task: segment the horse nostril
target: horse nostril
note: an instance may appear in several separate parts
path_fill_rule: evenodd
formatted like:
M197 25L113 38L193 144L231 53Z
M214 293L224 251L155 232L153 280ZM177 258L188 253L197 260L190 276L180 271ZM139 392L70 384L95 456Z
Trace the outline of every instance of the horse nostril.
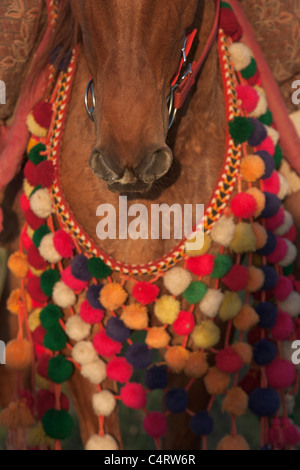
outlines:
M100 178L104 180L109 184L111 184L115 182L122 176L123 170L117 166L114 162L107 158L101 153L98 150L94 149L91 153L89 160L89 164L92 171Z
M171 166L173 160L173 156L171 151L169 147L164 146L148 156L142 160L134 170L134 174L139 178L146 183L150 183L160 178L167 173Z

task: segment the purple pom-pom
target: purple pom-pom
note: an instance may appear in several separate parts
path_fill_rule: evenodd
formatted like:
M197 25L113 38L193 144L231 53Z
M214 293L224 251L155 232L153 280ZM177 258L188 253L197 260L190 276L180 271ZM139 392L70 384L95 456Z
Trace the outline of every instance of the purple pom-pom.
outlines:
M125 354L125 357L127 360L134 368L139 369L144 369L148 367L152 362L153 356L153 354L152 350L148 349L147 345L143 344L135 343L128 347L128 348Z
M186 409L188 404L188 395L187 391L181 388L173 388L167 392L165 396L165 402L167 409L173 413L178 413L185 412Z
M267 387L269 388L258 388L252 391L249 397L249 409L258 416L262 416L271 417L278 411L280 404L280 399L278 394L273 388Z
M261 266L261 270L263 271L265 276L265 280L261 290L266 290L266 291L274 289L274 288L277 284L278 280L278 275L274 268L270 266Z
M191 430L195 435L200 436L205 436L210 434L213 432L213 428L214 424L213 419L208 413L207 411L201 411L197 413L191 418L190 422L190 426Z
M83 254L81 254L74 257L71 262L71 272L74 277L82 281L89 281L92 277L88 269L88 268L87 264L88 260Z
M276 236L271 232L267 230L267 241L264 247L258 250L257 249L257 254L258 254L262 256L267 256L274 252L274 251L276 248Z
M251 123L253 124L254 128L248 142L252 147L255 147L262 143L262 142L267 136L267 132L264 125L261 122L254 118L250 118Z
M263 160L265 167L265 172L263 176L260 178L265 179L266 179L270 177L275 168L275 161L274 159L268 152L264 151L259 151L255 153Z
M273 304L270 302L260 302L255 308L256 311L259 316L260 319L259 324L262 328L272 328L274 325L276 321L277 315L277 307Z
M101 285L91 285L88 289L86 293L86 298L90 305L95 309L105 310L104 309L104 308L100 302L99 300L100 292L103 286Z
M131 333L129 328L126 327L124 323L120 318L116 317L113 317L108 320L105 330L106 331L106 335L115 341L120 342L124 342L129 338Z
M253 358L257 365L264 366L272 362L275 358L277 354L277 349L276 344L272 342L265 339L263 339L257 343L253 345Z
M275 216L278 212L281 206L281 201L276 195L269 192L264 192L265 198L265 207L261 213L261 217L264 218L269 218Z

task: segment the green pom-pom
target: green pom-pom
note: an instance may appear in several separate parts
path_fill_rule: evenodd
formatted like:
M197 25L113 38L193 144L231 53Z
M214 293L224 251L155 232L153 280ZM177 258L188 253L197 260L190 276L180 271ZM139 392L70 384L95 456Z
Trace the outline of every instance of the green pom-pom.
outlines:
M184 299L188 301L190 304L194 304L201 301L207 291L207 287L203 282L199 281L193 281L189 286L184 292L183 295Z
M97 258L93 257L88 260L88 268L92 276L97 279L104 279L108 277L111 273L111 268L107 265L106 265L104 261L99 258Z
M229 127L229 131L231 136L234 140L234 141L238 143L242 143L248 141L254 129L254 125L253 124L250 120L249 118L243 117L238 116L228 123Z
M70 414L65 410L59 410L51 409L46 412L42 418L42 422L45 433L51 438L60 440L68 438L72 435L73 427L73 420Z
M67 336L59 325L57 326L48 328L45 335L44 340L44 346L52 351L59 351L65 348L65 347L67 343Z
M231 5L224 1L222 1L221 4L221 8L227 8L231 10L232 10L232 9Z
M213 271L211 275L212 278L220 279L221 278L227 274L231 268L233 263L230 257L231 256L225 255L217 254L214 261L214 267Z
M282 151L279 145L276 145L275 150L274 158L276 165L277 170L280 167L283 156Z
M252 58L250 64L244 69L241 72L242 77L247 80L248 79L254 76L257 70L257 67L256 62L254 58Z
M41 288L45 295L49 297L53 296L52 295L54 285L60 280L60 275L59 271L52 269L46 270L48 271L43 272L40 278L40 284Z
M74 367L72 363L66 359L63 355L58 355L58 356L51 358L49 362L48 369L48 376L52 382L60 384L68 380L71 376L73 372Z
M51 304L49 304L41 311L40 316L40 320L42 325L45 329L54 328L56 327L59 328L59 320L63 317L62 312L58 306Z
M271 126L271 125L273 122L273 116L270 110L268 108L267 112L259 117L259 121L263 123L264 125Z
M35 145L30 151L28 155L28 157L31 161L33 163L36 165L37 165L41 162L47 160L47 155L41 155L40 152L45 152L46 150L46 148L44 144L38 143L40 144Z
M42 238L46 235L50 233L50 230L47 225L43 225L40 227L34 232L32 240L33 240L34 245L38 248L40 245Z
M288 276L292 274L293 274L294 270L294 263L292 263L292 264L288 266L283 268L283 272L284 276Z

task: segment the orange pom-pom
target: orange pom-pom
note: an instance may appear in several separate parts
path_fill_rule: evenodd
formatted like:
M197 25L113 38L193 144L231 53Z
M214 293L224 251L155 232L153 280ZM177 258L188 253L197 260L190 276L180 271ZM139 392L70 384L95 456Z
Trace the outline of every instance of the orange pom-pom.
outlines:
M189 377L198 378L198 377L202 377L207 371L209 366L208 367L207 357L206 353L198 351L190 354L185 365L184 370L185 374Z
M241 173L246 181L251 182L255 182L255 181L263 176L265 172L265 165L263 160L257 155L249 155L242 159L242 160L240 169Z
M253 187L253 188L248 189L246 193L254 197L255 200L257 205L257 208L254 214L255 217L259 217L265 206L266 201L264 193L257 188Z
M20 340L14 339L7 343L6 348L6 366L17 371L21 371L27 368L31 364L32 358L32 349L31 345L28 340L24 339Z
M27 274L29 267L26 255L23 253L19 252L15 252L9 257L8 262L8 267L13 274L17 277L21 278L25 278Z
M240 435L236 435L235 437L227 435L220 441L217 447L217 450L250 450L249 446L245 439L241 436Z
M232 345L232 347L241 358L244 364L248 364L247 365L251 363L253 355L252 347L247 343L243 342L237 342Z
M207 390L210 395L221 394L223 394L227 389L229 385L230 381L230 375L220 370L216 367L211 367L208 371L208 372L204 378L204 382Z
M233 323L236 329L242 331L247 331L251 328L255 326L259 321L259 317L255 310L249 305L245 304L240 311L237 316L233 319Z
M20 302L22 302L22 298L20 289L14 289L7 300L7 308L9 312L13 314L18 315L20 311ZM32 310L32 302L30 297L28 293L26 292L25 291L25 295L26 307L28 313Z
M29 427L34 424L34 420L31 412L26 405L25 401L21 400L22 401L11 402L8 407L1 412L0 417L0 424L5 427L11 430L17 430Z
M265 279L264 272L260 269L257 268L251 265L248 269L248 281L246 287L246 291L251 293L260 290L264 283Z
M171 337L163 327L153 327L148 331L145 342L150 347L158 349L160 348L164 348L169 344Z
M123 305L126 300L128 295L121 285L115 282L113 282L105 285L101 290L99 299L101 304L108 310L115 310L119 308Z
M123 312L121 318L127 327L133 330L142 330L148 328L148 319L147 310L145 306L137 303L133 303L123 308Z
M266 245L267 241L267 232L265 228L261 225L258 223L253 223L252 226L253 231L255 235L256 241L256 248L257 250L262 248Z
M236 416L241 416L246 412L248 405L248 397L246 393L239 387L235 387L228 391L222 405L222 411L227 412Z
M171 369L176 372L179 372L183 370L187 361L189 356L189 352L181 346L173 346L166 351L165 356L165 360L168 366Z

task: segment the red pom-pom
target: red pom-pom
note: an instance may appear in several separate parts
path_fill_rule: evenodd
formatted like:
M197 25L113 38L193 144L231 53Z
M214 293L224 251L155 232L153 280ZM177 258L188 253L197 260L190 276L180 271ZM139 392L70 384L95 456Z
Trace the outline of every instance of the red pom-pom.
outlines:
M234 215L239 218L249 218L253 217L257 209L257 203L255 199L252 195L245 193L239 193L232 199L231 204L231 208Z
M180 311L180 312L177 318L173 324L173 328L175 333L179 335L183 335L183 336L191 334L193 330L195 325L195 321L193 313L189 311Z
M284 235L285 238L289 240L293 243L295 242L297 234L297 231L295 225L292 225L292 226L289 231L285 234Z
M261 82L259 70L257 69L254 75L253 76L248 78L247 81L247 82L250 86L259 85Z
M94 347L100 356L109 357L110 357L116 354L119 354L122 348L122 343L113 340L107 336L104 330L96 334L93 339L93 343Z
M37 373L42 377L46 379L49 379L48 372L48 368L49 362L52 356L51 356L48 354L42 354L38 360L37 367Z
M159 293L159 289L157 286L150 283L149 282L141 281L142 282L137 282L134 286L132 292L133 297L140 303L145 305L151 303L153 303L156 299Z
M144 388L141 384L135 383L129 383L122 387L120 394L122 402L129 408L138 409L145 408L147 400L146 392Z
M269 255L267 257L267 261L272 264L276 264L282 260L286 255L288 250L288 248L287 244L283 238L277 236L276 239L276 247L274 251Z
M274 144L272 140L268 135L260 144L256 147L257 151L264 151L268 152L271 156L274 156L275 152L275 148Z
M83 321L90 324L96 324L101 322L104 316L104 312L102 310L93 308L87 300L84 300L81 305L80 308L80 316Z
M297 426L293 425L289 419L284 417L282 419L282 427L283 435L285 443L290 445L292 446L296 446L300 441L300 434L298 429Z
M63 258L68 258L72 257L75 246L71 236L62 229L55 232L55 233L53 237L53 243L56 250Z
M273 339L278 340L288 340L290 337L294 327L292 318L289 314L285 312L279 311L276 320L275 324L271 329L271 331Z
M39 101L34 107L32 111L32 114L36 123L41 127L45 129L48 129L51 123L52 113L52 106L50 103L43 101Z
M296 370L294 364L287 360L283 359L276 359L266 366L266 373L268 381L268 384L270 387L283 389L289 387L294 383L296 375Z
M152 412L148 414L147 414L143 422L143 426L148 435L152 438L155 439L163 437L166 434L167 430L167 422L165 416L160 412Z
M46 333L46 330L41 326L43 325L39 325L32 333L32 338L34 342L42 346L44 342L44 338Z
M71 267L70 265L66 268L65 268L61 274L62 279L65 284L77 293L78 293L85 289L88 284L88 282L79 280L73 276L71 271Z
M237 89L237 93L238 97L242 102L242 106L246 112L251 113L255 109L257 105L259 100L259 96L257 90L252 87L248 85L238 85Z
M22 232L20 237L22 246L28 251L29 247L32 245L32 241L29 236L26 228L23 228Z
M42 186L43 187L48 188L52 185L54 178L54 170L53 163L50 161L44 161L35 166L35 175L34 177L37 182L37 184Z
M283 208L280 208L279 210L273 217L265 219L265 228L270 231L274 231L284 223L284 219L285 217Z
M258 326L256 326L249 331L247 335L247 342L251 345L252 345L260 341L261 339L261 328ZM261 298L261 293L260 295L260 300Z
M280 187L280 182L279 177L277 172L273 172L271 176L269 178L262 180L263 188L263 190L274 194L276 195L279 193Z
M238 384L249 396L252 391L260 386L260 371L258 370L250 369L248 373L247 373Z
M29 198L23 193L20 197L20 204L21 208L24 213L30 208Z
M48 297L45 295L40 286L40 279L37 277L32 277L28 282L27 286L27 290L32 299L39 303L40 304L45 304L47 301Z
M31 186L35 187L36 186L39 184L37 179L36 176L36 166L32 161L28 160L24 168L24 176Z
M44 222L44 220L39 217L35 215L31 209L28 209L25 214L25 217L26 221L30 227L34 230L37 230Z
M187 269L193 273L194 274L200 276L204 276L209 275L213 272L214 262L215 256L209 254L205 254L205 255L193 257L188 258L186 264Z
M236 264L234 265L233 265L229 272L222 278L222 282L227 286L229 290L234 291L238 291L243 290L246 288L249 278L249 274L248 270L245 266Z
M34 343L34 349L35 355L38 361L39 359L39 358L45 354L46 354L47 349L46 351L46 348L42 345L40 345L36 343Z
M107 377L111 380L121 382L121 383L125 383L129 381L132 375L133 371L133 367L129 364L125 358L120 357L116 357L109 361L106 368Z
M37 413L40 420L46 412L50 409L55 408L56 402L55 395L54 393L47 390L39 390L38 394L37 395L37 403L36 401ZM69 401L66 395L62 393L60 396L60 408L67 411L69 408Z
M34 268L38 270L42 270L46 268L48 265L46 261L44 259L40 254L38 250L34 244L31 244L28 250L27 255L28 263Z
M219 26L224 32L226 36L230 36L234 42L238 41L241 37L243 33L241 26L240 26L234 13L231 9L227 8L222 8L220 12L220 15Z
M276 300L280 301L284 301L289 296L293 289L293 285L291 280L288 277L284 276L279 276L278 281L273 291Z
M232 373L237 372L242 368L243 364L241 357L240 357L232 347L229 346L224 349L217 352L215 360L216 360L216 366L221 370L227 373Z

